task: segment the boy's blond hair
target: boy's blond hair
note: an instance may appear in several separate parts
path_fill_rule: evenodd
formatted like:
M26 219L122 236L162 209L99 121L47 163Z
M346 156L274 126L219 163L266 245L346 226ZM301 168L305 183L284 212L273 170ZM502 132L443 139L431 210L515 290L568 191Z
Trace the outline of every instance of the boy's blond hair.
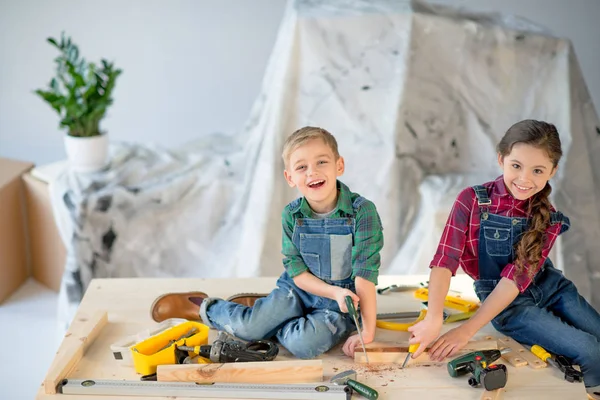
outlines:
M333 153L336 160L339 158L338 146L335 137L325 129L317 127L306 126L297 130L287 138L283 146L282 158L286 167L287 168L291 154L299 147L311 140L319 138L323 140L327 146L329 146Z

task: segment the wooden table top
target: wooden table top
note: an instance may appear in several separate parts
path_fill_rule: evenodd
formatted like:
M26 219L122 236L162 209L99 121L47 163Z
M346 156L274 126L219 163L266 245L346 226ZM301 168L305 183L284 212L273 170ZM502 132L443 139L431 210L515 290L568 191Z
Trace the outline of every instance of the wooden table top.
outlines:
M108 323L89 347L84 355L67 376L73 379L102 379L139 381L139 377L132 367L123 366L114 360L110 345L126 337L157 325L149 315L150 306L157 296L165 293L198 290L206 292L211 296L226 298L235 293L247 292L268 293L274 288L277 277L235 279L177 279L167 278L96 279L91 282L65 338L77 335L86 321L99 310L106 310L108 314ZM421 369L417 363L403 370L396 364L358 364L342 353L340 345L318 358L323 359L324 381L328 381L336 373L349 369L356 369L358 380L378 390L380 399L480 399L483 389L470 387L467 382L467 376L452 378L447 374L446 363L437 363ZM559 371L552 367L534 369L528 366L516 368L501 361L508 366L508 381L502 399L587 399L583 383L569 383L562 379ZM378 295L378 312L417 311L421 303L413 295L411 291ZM426 275L381 276L378 287L384 287L392 284L403 285L417 284L428 279ZM462 297L476 299L472 286L472 281L467 275L458 275L452 279L451 289L459 291ZM375 341L407 343L409 333L378 329ZM486 336L504 337L489 324L472 339L482 339ZM46 394L42 383L36 399L67 399L76 397L60 394L50 395ZM120 399L120 396L75 396L81 400ZM68 344L64 340L48 373L55 372L59 356ZM294 359L283 347L277 360L290 360ZM444 325L443 330L447 331L459 323ZM211 330L209 341L214 339L216 332ZM185 396L177 399L190 399Z

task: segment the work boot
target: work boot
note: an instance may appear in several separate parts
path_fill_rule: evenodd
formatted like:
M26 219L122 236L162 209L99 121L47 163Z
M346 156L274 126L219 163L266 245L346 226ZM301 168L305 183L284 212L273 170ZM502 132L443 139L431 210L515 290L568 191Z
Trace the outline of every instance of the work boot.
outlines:
M240 293L231 296L226 300L228 301L243 305L250 307L253 307L256 301L261 298L268 296L268 294L248 293Z
M201 319L199 314L200 306L203 300L209 296L203 292L187 292L185 293L169 293L158 297L153 303L151 307L151 316L154 321L159 322L172 318L180 318L195 321L200 321Z

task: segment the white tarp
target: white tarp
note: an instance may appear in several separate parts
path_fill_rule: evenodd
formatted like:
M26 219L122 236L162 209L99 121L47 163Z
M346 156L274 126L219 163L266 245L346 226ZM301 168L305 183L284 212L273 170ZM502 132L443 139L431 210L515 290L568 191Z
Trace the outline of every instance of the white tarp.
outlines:
M62 237L68 248L68 260L59 298L62 316L67 322L92 277L170 276L185 277L246 277L281 274L281 210L299 194L287 186L282 175L281 146L286 136L303 125L323 126L336 136L347 165L342 179L351 189L374 201L381 215L385 237L381 273L426 273L453 199L462 187L490 180L499 175L494 148L504 131L517 120L533 118L553 122L560 131L566 153L554 182L554 200L559 209L571 218L572 228L562 239L558 264L596 306L600 306L600 295L591 291L600 281L600 157L600 126L570 43L513 16L477 15L397 1L337 1L335 6L321 1L298 0L289 2L265 75L262 89L244 129L236 137L207 136L179 150L169 150L143 145L114 144L110 170L98 174L78 175L65 171L50 187Z

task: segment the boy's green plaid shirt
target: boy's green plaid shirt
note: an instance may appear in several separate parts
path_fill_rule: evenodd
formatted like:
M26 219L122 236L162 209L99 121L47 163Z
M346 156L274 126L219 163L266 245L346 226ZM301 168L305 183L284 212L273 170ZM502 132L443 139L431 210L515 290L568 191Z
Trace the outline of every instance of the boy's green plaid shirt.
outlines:
M367 200L362 203L355 216L352 204L359 194L351 192L347 186L338 181L339 195L336 210L327 218L343 218L354 215L355 223L354 245L352 249L352 278L361 277L377 285L380 263L380 252L384 244L381 221L375 206L371 201ZM283 235L282 240L282 253L285 257L283 261L285 269L291 278L295 277L308 269L301 257L299 250L292 241L293 230L297 218L313 218L313 212L304 197L296 208L290 209L289 205L285 207L282 216Z

